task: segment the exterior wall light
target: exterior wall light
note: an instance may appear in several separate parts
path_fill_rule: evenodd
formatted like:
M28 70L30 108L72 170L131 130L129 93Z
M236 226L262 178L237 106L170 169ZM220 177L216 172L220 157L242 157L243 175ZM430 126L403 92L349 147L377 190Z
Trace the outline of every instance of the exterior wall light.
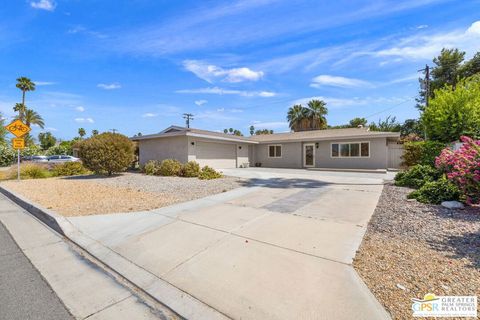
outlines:
M195 142L191 142L192 147L194 144L195 146Z
M239 149L242 149L242 146L239 146Z
M319 147L319 143L318 142L316 143L315 144L316 149L320 148Z

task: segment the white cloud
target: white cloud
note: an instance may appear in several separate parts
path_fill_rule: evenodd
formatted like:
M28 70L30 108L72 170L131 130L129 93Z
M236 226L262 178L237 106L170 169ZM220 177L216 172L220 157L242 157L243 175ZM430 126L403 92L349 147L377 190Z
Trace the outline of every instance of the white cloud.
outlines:
M116 83L106 84L101 83L96 86L99 88L101 88L107 90L111 90L120 89L122 86L118 83Z
M81 25L78 25L74 27L69 29L67 32L69 34L82 34L95 37L101 39L105 39L109 37L106 34L96 31L91 30Z
M430 27L426 24L421 24L423 25L419 25L415 28L418 29L424 29Z
M47 127L42 131L46 132L50 132L48 131L53 132L57 131L59 130L53 127Z
M427 35L423 34L409 37L402 39L396 41L397 45L374 52L373 55L379 57L400 57L404 59L410 59L414 60L423 59L430 59L435 56L438 55L442 48L459 48L469 54L472 54L480 49L480 21L476 21L469 26L466 30L457 30L449 32L441 32Z
M144 118L148 118L157 117L158 115L159 114L151 113L145 113L141 116Z
M197 100L194 102L197 106L201 106L207 103L209 101L205 100Z
M187 60L183 61L185 69L193 73L198 77L212 84L216 80L220 80L226 82L234 83L246 81L257 81L263 77L264 73L261 71L254 71L246 67L226 69L200 61L194 60Z
M245 110L241 109L234 108L229 110L229 111L233 113L241 113Z
M36 1L32 1L31 0L30 5L32 8L39 9L49 11L54 11L56 7L56 5L55 1L51 0L40 0Z
M341 98L318 96L303 98L293 101L290 105L300 104L306 106L309 101L314 99L317 100L322 100L326 102L328 108L334 108L355 107L377 105L383 105L401 102L406 100L405 98L391 97L392 98L376 97L365 97L361 98L357 97L347 98ZM414 99L410 97L409 99Z
M224 112L225 110L225 108L219 108L215 111L220 112Z
M348 78L339 76L324 75L320 75L312 79L311 87L318 88L322 86L330 86L346 88L353 87L373 87L373 85L366 81L352 78Z
M207 87L209 88L189 89L177 90L176 93L197 94L206 94L229 95L238 95L246 97L272 97L278 95L274 92L266 91L244 91L238 90L224 89L217 87Z
M79 112L84 112L85 110L86 109L82 106L79 106L74 109Z
M209 110L196 114L195 113L195 118L198 119L203 119L214 120L223 121L238 120L238 118L226 115L223 111L220 111L224 108L221 108L214 111L207 111Z
M78 123L94 123L94 120L91 118L75 118L74 121Z
M44 81L32 81L34 82L36 86L45 86L52 85L56 84L56 82Z

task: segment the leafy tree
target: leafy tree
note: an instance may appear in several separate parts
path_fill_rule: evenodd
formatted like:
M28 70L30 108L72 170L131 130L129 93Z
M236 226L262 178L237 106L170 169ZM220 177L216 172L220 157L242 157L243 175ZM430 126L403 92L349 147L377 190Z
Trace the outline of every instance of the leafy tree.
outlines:
M46 150L52 147L56 144L56 138L49 132L41 132L43 133L39 133L38 137L42 150Z
M434 98L434 91L443 87L446 85L451 85L454 89L461 73L461 65L464 60L465 52L461 51L458 49L449 49L443 48L439 56L434 58L433 61L436 65L431 72L432 78L430 90Z
M267 129L263 129L261 130L257 130L255 131L255 135L263 135L268 134L272 134L275 132L272 130Z
M227 134L228 134L229 130L228 132L228 129L224 129L224 133Z
M480 74L463 80L458 83L455 89L451 84L435 92L435 98L431 100L429 105L422 114L421 119L426 128L428 138L445 142L450 142L458 140L462 135L474 137L475 138L480 136Z
M287 114L287 119L289 123L289 127L294 131L300 131L305 130L307 117L307 110L301 105L295 105L291 107L290 107Z
M349 121L349 125L348 126L352 128L356 128L360 126L366 126L368 122L367 119L363 118L356 117Z
M92 136L98 135L99 133L99 131L95 129L93 130L92 131Z
M325 129L327 126L327 121L325 116L328 114L328 110L324 101L320 100L310 100L307 105L307 116L310 121L310 129Z
M17 82L16 87L20 89L22 92L22 103L24 109L25 107L25 98L26 92L35 90L35 83L30 80L29 78L25 77L19 77L21 78L17 78ZM22 113L20 110L19 116L22 117Z
M83 138L86 134L86 130L84 128L80 128L78 129L78 133L80 137L81 138Z
M229 134L239 136L243 136L242 132L239 130L231 128L227 129L224 129L224 133L227 134Z
M404 121L404 122L401 126L401 136L404 137L411 135L423 136L424 134L424 130L420 120L416 119L408 119Z
M229 128L228 130L230 134L233 134L234 133L234 129L233 128Z
M254 135L255 131L255 128L252 124L249 129L250 133L250 135Z
M34 124L38 126L43 129L44 127L44 121L42 117L35 111L31 109L26 109L24 115L23 119L21 118L25 123L28 126L32 126L30 125Z
M106 132L82 141L77 144L79 149L79 155L85 167L97 173L104 173L111 175L114 173L125 171L132 163L135 157L134 154L134 144L126 136L119 134Z
M5 126L5 117L4 119L1 113L0 114L0 144L5 143L6 141L7 130L6 130L4 126Z
M401 131L401 124L396 121L396 117L389 116L383 120L379 119L378 123L371 123L369 126L370 130L373 131L395 132L397 132Z

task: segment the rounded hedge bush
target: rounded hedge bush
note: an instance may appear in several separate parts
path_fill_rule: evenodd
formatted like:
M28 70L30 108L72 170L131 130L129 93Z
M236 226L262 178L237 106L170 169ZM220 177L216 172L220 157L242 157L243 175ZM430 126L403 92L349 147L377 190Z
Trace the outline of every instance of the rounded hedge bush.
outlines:
M181 171L181 175L185 177L198 177L200 173L200 164L195 161L189 161L183 165Z
M125 171L131 164L134 160L134 145L126 136L119 134L106 132L92 137L78 143L79 155L85 167L95 173L113 175L111 174Z
M440 204L444 201L451 201L455 200L457 201L461 198L461 193L457 186L448 180L444 178L440 179L441 180L426 183L419 189L414 191L407 196L410 199L415 199L420 202L430 204Z
M178 161L174 159L167 159L162 161L158 170L159 174L163 176L179 176L181 172L182 166L182 164Z
M198 177L201 180L208 180L220 178L222 177L222 174L216 171L212 168L207 166L204 166L201 171Z
M87 174L90 172L83 166L84 165L80 162L65 162L65 163L54 165L51 170L52 175L57 176L71 176Z
M142 171L147 175L159 175L160 162L156 160L150 160L143 166Z
M423 186L425 183L434 181L440 178L442 174L439 170L431 166L427 165L416 165L405 171L397 173L395 177L395 185L400 186L413 188L417 189Z

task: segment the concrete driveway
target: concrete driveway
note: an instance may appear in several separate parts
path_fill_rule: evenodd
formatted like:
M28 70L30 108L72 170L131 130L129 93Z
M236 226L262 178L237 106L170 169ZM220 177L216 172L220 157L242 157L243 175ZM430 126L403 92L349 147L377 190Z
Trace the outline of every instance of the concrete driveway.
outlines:
M83 233L158 279L171 285L217 311L220 315L235 319L389 319L388 315L357 275L351 264L382 191L385 174L370 174L251 168L224 170L225 174L247 178L250 182L245 187L221 194L149 212L68 218ZM201 319L201 315L193 313L191 317Z

